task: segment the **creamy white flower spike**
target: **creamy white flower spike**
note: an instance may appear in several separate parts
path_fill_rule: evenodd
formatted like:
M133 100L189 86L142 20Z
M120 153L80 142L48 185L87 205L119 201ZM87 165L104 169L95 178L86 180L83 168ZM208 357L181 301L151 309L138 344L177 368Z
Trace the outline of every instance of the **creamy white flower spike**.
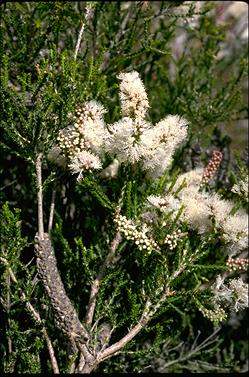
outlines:
M144 118L149 107L148 99L144 85L142 81L139 76L138 72L132 71L133 72L119 74L118 78L121 80L120 87L120 97L121 103L122 115L135 118Z
M231 279L226 285L223 278L219 275L218 275L215 283L211 286L214 296L214 302L219 304L222 303L227 305L236 312L240 310L240 309L244 309L248 307L248 284L244 283L242 279L240 278L235 279Z
M103 153L103 147L104 139L106 131L103 116L106 111L102 105L95 101L89 101L84 104L77 109L75 119L74 127L82 138L84 138L85 146L94 152L99 154Z
M219 236L226 245L227 254L231 257L236 255L240 252L248 247L248 215L245 210L241 209L234 214L232 212L234 207L234 203L230 201L222 199L217 193L209 193L200 190L202 181L203 168L198 168L189 172L180 175L177 179L171 193L171 198L169 201L169 195L159 196L150 195L147 199L150 204L162 212L175 211L183 207L182 220L186 221L190 227L197 231L200 235L212 231L214 223L219 232Z
M144 129L146 129L150 126L146 121L142 120L133 119L129 117L124 117L117 122L116 122L109 127L109 133L106 137L105 144L106 151L107 151L111 154L116 155L119 161L133 164L141 160L146 152L145 146L141 143L141 135Z
M69 167L73 174L79 174L77 180L82 179L83 175L83 172L87 170L97 169L101 169L102 167L101 161L100 161L99 157L85 150L84 150L75 155L74 157L69 165Z
M145 170L148 170L148 175L152 177L156 178L162 175L172 162L173 155L177 147L186 139L187 135L187 121L183 118L177 115L169 115L164 119L159 122L154 126L144 131L144 132L141 136L141 143L146 151L143 158L143 166Z
M68 166L73 174L79 174L78 179L83 178L83 171L90 170L100 169L102 166L99 156L102 156L104 152L104 148L103 148L106 130L103 118L103 114L106 112L103 106L95 101L89 101L80 106L76 109L75 116L73 116L73 123L59 132L58 139L59 149L69 159Z
M239 182L232 187L231 191L237 194L245 199L246 199L247 203L249 200L249 186L248 177L247 175L244 179Z

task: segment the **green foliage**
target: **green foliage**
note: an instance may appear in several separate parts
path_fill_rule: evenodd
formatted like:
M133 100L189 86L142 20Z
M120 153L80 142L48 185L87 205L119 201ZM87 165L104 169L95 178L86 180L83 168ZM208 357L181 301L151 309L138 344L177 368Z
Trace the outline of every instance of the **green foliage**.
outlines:
M94 178L89 177L85 177L78 185L80 190L83 188L87 189L102 206L109 209L113 209L115 207L114 206L103 191L102 187L98 184Z
M1 209L0 218L0 228L1 246L2 244L1 251L1 256L7 256L10 263L14 260L20 258L20 253L27 244L27 238L22 238L21 231L20 210L15 208L13 213L10 209L8 203L5 203Z

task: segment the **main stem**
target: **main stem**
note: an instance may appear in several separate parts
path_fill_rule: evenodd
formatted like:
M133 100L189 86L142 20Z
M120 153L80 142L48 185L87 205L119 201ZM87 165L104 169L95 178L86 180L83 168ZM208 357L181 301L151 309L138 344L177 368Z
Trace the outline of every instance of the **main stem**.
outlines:
M44 238L44 232L43 213L43 200L42 181L42 155L43 154L39 153L36 160L36 171L37 187L37 191L38 211L38 232L39 238L43 240Z

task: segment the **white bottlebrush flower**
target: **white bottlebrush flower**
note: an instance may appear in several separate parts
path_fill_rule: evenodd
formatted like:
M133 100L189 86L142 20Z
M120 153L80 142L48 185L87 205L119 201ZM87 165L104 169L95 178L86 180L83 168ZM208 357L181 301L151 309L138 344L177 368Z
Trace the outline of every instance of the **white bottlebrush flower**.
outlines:
M74 116L70 115L72 124L60 131L58 137L58 144L63 154L68 157L70 162L68 166L73 173L78 173L79 175L78 179L82 178L82 172L86 170L97 169L101 169L101 162L99 158L104 152L104 143L106 132L103 116L105 110L103 106L95 101L89 101L77 107Z
M196 230L201 234L209 231L212 226L212 222L210 216L210 211L205 200L205 197L202 193L194 192L194 196L190 186L189 189L185 189L182 193L180 201L184 205L183 215L183 219L188 222L190 226Z
M231 191L237 194L247 200L248 203L249 197L249 187L248 176L245 177L245 178L236 184L235 183L231 190Z
M235 204L230 201L222 199L217 193L210 194L199 190L201 186L203 171L202 167L186 173L180 175L177 179L172 191L172 194L182 186L181 190L177 194L180 204L184 204L183 217L185 221L200 233L208 232L212 227L212 219L220 230L220 235L229 248L229 255L232 256L248 246L248 216L244 210L238 210L235 214L231 214Z
M179 200L174 198L172 195L163 196L151 195L147 197L148 202L153 206L159 209L163 212L180 209L179 208Z
M119 74L118 78L121 80L120 87L120 95L122 114L124 116L132 117L137 118L144 118L149 107L148 99L144 85L137 71L131 71L133 72Z
M133 119L129 117L125 117L120 120L109 127L109 133L106 137L105 142L105 147L106 151L113 155L116 155L119 161L122 162L134 163L138 161L144 154L144 148L140 141L140 130L138 131L136 127L137 123Z
M164 173L167 168L169 168L172 162L172 156L173 152L171 148L167 148L162 145L157 147L158 148L152 148L146 149L146 148L143 143L145 153L142 160L142 164L143 168L147 171L147 176L150 177L155 178L159 177Z
M60 130L58 137L58 144L61 149L69 158L73 158L74 155L86 149L95 152L103 150L102 146L103 144L104 132L105 132L104 128L97 127L97 121L95 122L91 119L82 121L78 119L74 124Z
M123 116L120 120L109 126L104 138L105 151L119 160L120 162L134 164L139 162L141 167L145 170L148 177L156 178L162 175L167 168L171 165L174 152L176 148L187 136L187 121L178 115L169 115L153 127L144 118L147 110L149 106L146 91L137 71L133 71L129 73L122 73L117 77L121 80L120 87L120 94Z
M247 248L248 246L248 216L246 212L240 211L235 214L236 215L230 216L229 216L223 224L222 229L223 233L224 232L223 236L225 240L227 243L231 243L232 247L233 255L237 253L239 251ZM231 251L230 253L230 257L232 255Z
M101 169L102 166L99 157L95 155L90 152L83 150L74 157L69 165L69 167L73 174L79 174L78 179L82 179L82 173L87 170L97 169Z
M161 144L163 143L170 146L173 149L186 139L187 135L187 126L188 122L183 118L178 115L169 115L157 123L153 129L154 134L154 138L158 140Z
M230 245L229 251L229 255L232 256L236 254L241 250L247 248L248 244L248 214L242 209L238 211L232 215L231 212L234 206L232 202L227 200L221 199L218 194L214 194L209 197L208 204L211 209L216 224L220 229L223 238L226 243Z
M234 204L230 201L223 199L216 193L214 193L209 199L209 203L208 203L212 211L214 217L216 221L217 225L221 227L229 216L234 206Z
M175 185L173 189L173 191L174 191L178 190L180 186L185 185L188 187L191 186L195 188L195 191L198 191L202 181L202 177L204 169L202 168L197 168L182 174L178 177Z
M227 285L224 284L224 278L219 275L218 275L215 282L211 287L212 291L214 295L214 301L217 302L215 303L224 301L231 302L232 298L232 292Z
M232 291L234 295L233 300L234 298L234 309L236 312L240 310L240 309L244 309L248 307L248 297L249 295L248 284L244 283L242 279L240 278L236 279L234 279L230 280L229 285L230 290Z
M212 289L214 295L214 299L215 303L223 303L229 305L232 310L238 311L247 307L248 307L248 295L249 293L248 288L248 284L244 283L242 279L240 278L235 279L231 279L227 284L224 283L224 279L220 275L216 277L216 282L212 285L211 289Z
M93 152L100 154L104 151L103 147L105 136L107 131L104 124L103 115L106 111L102 105L95 101L89 101L78 107L76 111L74 126L80 136L84 138L85 146Z
M150 128L144 131L144 132L141 136L141 143L144 147L143 166L145 170L148 170L148 175L155 178L163 174L166 169L171 165L173 154L177 146L186 138L187 134L187 121L179 116L177 115L169 115L164 119L157 123L155 127Z
M94 119L92 120L103 119L103 115L107 112L106 111L102 104L94 100L90 100L92 101L88 101L79 106L78 107L76 110L76 119L79 118L83 120L84 119L88 117Z

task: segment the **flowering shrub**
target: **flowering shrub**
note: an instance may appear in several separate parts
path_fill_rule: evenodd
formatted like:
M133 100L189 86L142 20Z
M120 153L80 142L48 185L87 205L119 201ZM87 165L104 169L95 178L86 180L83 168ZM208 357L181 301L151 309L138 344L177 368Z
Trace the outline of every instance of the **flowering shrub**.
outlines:
M248 246L248 175L242 157L233 157L229 166L229 143L215 124L244 115L243 98L239 96L245 75L244 44L242 37L240 62L229 79L223 73L224 63L218 52L224 53L225 44L215 17L215 6L212 2L197 6L192 3L149 2L106 3L66 2L63 9L58 2L46 4L24 3L15 9L10 2L4 9L0 40L7 39L1 50L2 138L0 145L7 168L2 167L0 230L1 308L1 370L5 373L88 373L101 371L107 373L153 371L165 372L208 371L236 371L236 366L243 368L243 360L238 361L239 347L229 359L223 352L233 345L233 319L242 316L248 306L248 286L246 273L249 262L246 253ZM183 52L179 47L179 38L189 42ZM209 354L216 349L216 361ZM33 37L27 45L32 29ZM242 339L240 347L246 349Z

